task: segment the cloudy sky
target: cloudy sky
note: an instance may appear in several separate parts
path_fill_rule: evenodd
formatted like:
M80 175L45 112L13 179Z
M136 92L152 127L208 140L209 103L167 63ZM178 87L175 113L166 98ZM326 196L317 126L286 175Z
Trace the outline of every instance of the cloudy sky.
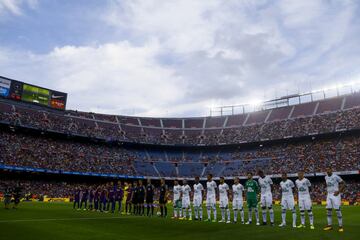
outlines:
M261 99L265 100L299 92L304 92L350 81L360 80L360 1L340 0L277 1L267 0L124 0L0 0L0 75L69 93L68 108L95 112L148 116L191 116L208 115L210 106L246 103Z

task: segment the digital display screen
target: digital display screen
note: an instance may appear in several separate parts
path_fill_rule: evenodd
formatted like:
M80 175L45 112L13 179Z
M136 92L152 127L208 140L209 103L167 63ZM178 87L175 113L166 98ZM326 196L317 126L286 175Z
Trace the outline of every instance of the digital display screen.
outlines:
M10 92L11 81L0 77L0 96L4 97L8 97Z
M26 84L23 84L23 91L21 96L21 100L23 101L35 103L47 106L49 105L50 95L50 91L46 89L41 88Z
M0 97L7 98L19 101L23 101L27 102L41 105L56 109L65 110L66 108L67 94L62 92L52 90L36 86L28 84L15 80L9 79L5 77L0 76Z
M60 92L56 91L52 91L51 95L50 106L53 108L65 110L65 107L67 98L67 94Z
M10 96L11 99L16 100L21 100L22 91L23 85L21 82L15 81L11 81Z

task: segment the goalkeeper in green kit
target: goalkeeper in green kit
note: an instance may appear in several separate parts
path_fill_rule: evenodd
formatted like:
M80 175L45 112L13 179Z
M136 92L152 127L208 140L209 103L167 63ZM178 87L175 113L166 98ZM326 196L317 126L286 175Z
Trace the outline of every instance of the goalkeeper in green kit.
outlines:
M248 179L245 184L246 195L246 199L248 207L248 212L249 210L248 217L248 222L245 224L251 224L252 222L252 217L253 209L255 210L256 224L256 225L260 225L259 221L258 202L258 196L260 188L259 187L258 183L254 180L253 181L253 177L252 173L248 173L247 178L248 176Z

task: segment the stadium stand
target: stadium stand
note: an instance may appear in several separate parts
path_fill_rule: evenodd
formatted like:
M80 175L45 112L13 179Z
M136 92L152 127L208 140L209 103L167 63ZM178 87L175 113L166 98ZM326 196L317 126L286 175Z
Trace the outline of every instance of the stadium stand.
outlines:
M9 124L15 124L28 127L105 139L153 144L172 145L213 145L234 144L257 141L282 139L292 137L297 137L357 129L360 111L360 94L354 94L307 103L244 114L215 117L171 119L133 117L108 115L75 111L55 112L48 109L41 109L25 104L20 105L6 100L0 102L0 119Z
M314 174L321 173L329 166L338 171L358 174L360 149L359 131L360 123L360 93L306 103L237 115L197 118L148 118L108 115L75 111L61 111L0 99L0 148L1 152L0 167L10 171L33 171L37 172L56 171L56 173L119 176L141 176L157 178L162 177L169 178L203 176L211 172L215 177L224 176L244 175L249 171L254 172L258 169L263 169L272 174L279 174L283 172L294 173L301 170Z

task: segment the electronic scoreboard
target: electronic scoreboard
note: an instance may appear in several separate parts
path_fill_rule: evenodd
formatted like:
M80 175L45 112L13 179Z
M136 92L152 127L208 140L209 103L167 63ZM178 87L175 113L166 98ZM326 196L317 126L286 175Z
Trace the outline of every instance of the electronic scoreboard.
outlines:
M32 103L56 109L65 110L67 98L67 94L62 92L52 90L40 87L15 80L0 76L0 97L6 98L14 100Z

